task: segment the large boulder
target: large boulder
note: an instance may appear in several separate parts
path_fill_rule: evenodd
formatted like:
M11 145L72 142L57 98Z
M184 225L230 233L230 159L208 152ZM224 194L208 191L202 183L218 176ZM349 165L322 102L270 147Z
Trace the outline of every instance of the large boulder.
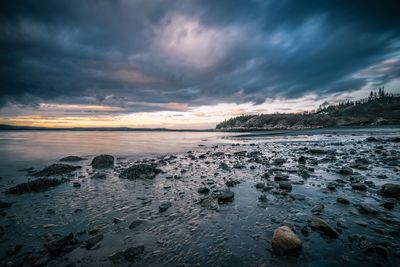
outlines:
M137 164L133 165L126 169L122 171L119 177L122 178L133 180L138 179L151 179L155 178L157 174L158 174L162 171L161 170L157 168L155 164L150 164L140 163L142 164Z
M299 254L302 248L302 242L298 237L289 227L285 226L282 226L277 228L274 232L272 240L272 248L274 253L280 255L295 255Z
M54 176L63 175L70 173L75 170L81 168L80 166L74 166L66 164L56 163L58 164L53 164L47 167L40 171L33 174L33 176L42 177Z
M91 163L92 167L95 168L112 168L114 165L114 157L110 155L102 154L104 155L101 155L94 157Z
M67 181L67 179L55 179L45 178L42 178L35 180L24 183L19 184L6 190L5 193L10 194L21 194L33 192L40 192L48 190L63 183Z
M400 184L386 183L388 184L384 184L381 189L381 194L385 197L389 197L400 198Z

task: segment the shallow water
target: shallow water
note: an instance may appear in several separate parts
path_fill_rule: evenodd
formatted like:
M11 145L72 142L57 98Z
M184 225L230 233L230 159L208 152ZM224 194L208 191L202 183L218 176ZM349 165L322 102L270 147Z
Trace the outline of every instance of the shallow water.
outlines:
M81 240L90 238L88 231L96 229L105 237L95 248L90 250L80 247L61 257L49 260L48 266L114 266L107 256L129 247L143 243L146 251L132 262L122 261L119 265L128 266L268 266L375 266L379 263L385 266L396 266L400 256L400 210L398 202L393 210L380 210L379 215L361 214L358 209L359 203L369 203L378 206L382 198L376 193L383 183L392 182L399 183L399 164L386 164L385 159L400 156L400 143L382 142L372 143L364 141L366 137L390 138L400 135L399 130L385 129L371 131L367 129L358 131L316 131L311 134L259 137L235 137L223 138L225 133L155 133L152 137L145 133L70 133L36 133L22 132L7 133L2 137L1 156L8 164L2 165L7 175L0 181L3 189L29 177L16 170L32 166L38 169L68 155L85 156L87 160L76 163L84 167L70 175L70 181L46 192L25 194L18 196L1 194L0 199L14 204L6 209L0 224L5 233L1 238L0 263L9 261L18 262L28 257L43 256L43 244L72 232ZM283 223L291 226L303 242L303 249L300 257L276 257L271 251L271 240L273 231ZM227 180L236 180L242 182L231 189L236 195L232 203L219 205L216 211L201 206L198 201L203 197L196 192L199 187L206 186L213 190L226 187ZM139 159L154 159L163 171L153 180L127 180L118 178L119 172ZM307 220L312 216L311 207L321 202L326 206L319 216L342 231L338 239L329 239L312 230L309 235L300 234L300 229L308 224ZM305 200L293 200L290 196L273 193L275 189L263 192L255 188L256 182L264 182L275 186L273 181L262 177L265 172L270 172L271 178L278 172L287 173L293 184L292 193L305 195ZM353 177L336 173L336 169L351 162L356 158L367 158L370 162L365 170L354 169L355 175L364 181L371 181L375 185L364 192L352 191L349 180ZM358 234L364 236L371 242L385 244L389 251L389 256L385 258L366 256L358 246L349 242L348 237ZM106 179L89 179L93 172L90 163L92 156L106 152L117 157L116 168L102 171L107 175ZM299 166L296 159L302 155L309 157L306 167L315 169L306 180L295 171ZM311 155L304 149L319 148L335 151L335 159L330 158L325 155ZM341 179L347 183L331 192L326 190L326 185L336 179ZM162 201L170 201L173 206L161 214L157 208ZM21 252L12 256L6 256L8 248L22 244ZM351 205L341 205L336 203L337 196L343 196L350 200ZM138 218L146 221L134 229L129 229L129 223ZM280 167L270 163L277 158L283 158L287 161ZM368 223L368 227L362 227L353 222L359 219ZM224 161L231 170L222 170L219 165ZM347 228L336 227L338 221L345 222ZM259 201L260 194L266 194L267 202ZM73 188L72 182L80 182L81 188ZM386 179L378 179L376 175L386 175ZM113 218L119 218L121 222L113 224ZM259 152L256 157L248 156L255 151ZM12 164L14 158L20 163ZM172 153L177 158L169 158Z

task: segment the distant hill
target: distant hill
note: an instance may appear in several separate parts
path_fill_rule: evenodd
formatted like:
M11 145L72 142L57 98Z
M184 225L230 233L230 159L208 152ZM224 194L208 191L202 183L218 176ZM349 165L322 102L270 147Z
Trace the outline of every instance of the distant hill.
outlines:
M224 131L251 131L264 130L287 129L304 129L349 126L368 126L377 125L400 124L400 97L398 96L381 94L377 96L371 92L371 97L353 102L349 101L335 105L321 107L316 111L299 114L272 114L250 115L244 115L238 116L217 124L216 129Z

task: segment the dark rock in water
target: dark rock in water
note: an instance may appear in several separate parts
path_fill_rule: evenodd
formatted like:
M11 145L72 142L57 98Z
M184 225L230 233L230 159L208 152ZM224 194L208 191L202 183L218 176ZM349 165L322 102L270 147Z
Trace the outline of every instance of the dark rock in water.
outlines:
M337 203L344 204L350 204L350 201L347 199L342 197L338 197L336 200Z
M140 219L134 219L136 220L132 221L128 228L130 229L134 229L143 223L147 221L146 220Z
M21 194L33 192L40 192L48 190L63 183L67 181L67 179L55 179L45 178L41 178L35 180L24 183L19 184L6 190L5 193L10 194Z
M335 191L336 189L336 184L334 183L328 183L326 187L328 189L331 191Z
M197 192L200 194L208 194L210 191L211 190L207 187L203 187L199 188Z
M219 166L219 168L223 169L221 170L229 171L230 169L230 167L225 163L221 163Z
M47 167L40 171L33 174L33 176L39 177L42 176L53 176L62 175L70 173L75 170L81 168L80 166L75 166L59 163L55 164L53 164Z
M274 180L277 181L287 181L289 180L289 176L281 173L279 173L275 175Z
M66 157L65 157L59 160L60 161L72 162L77 161L81 161L86 159L76 156L68 156Z
M240 181L234 180L227 180L229 181L225 181L227 182L225 183L227 187L233 187L238 184L240 184Z
M301 164L305 164L307 160L307 158L303 156L300 156L298 159L298 163Z
M144 245L138 245L140 246L136 246L128 248L124 250L124 256L128 261L132 261L135 257L143 253L144 251Z
M400 184L387 183L382 186L381 191L380 193L385 197L400 198Z
M121 260L124 259L128 261L133 261L138 255L143 254L145 247L144 249L144 245L137 245L139 246L134 246L126 249L122 251L114 253L114 254L108 257L110 261L111 261L116 264L121 263Z
M359 207L359 211L360 213L369 214L376 214L380 211L373 205L369 204L360 204Z
M81 187L81 184L78 182L73 182L73 187Z
M101 234L99 235L97 235L90 238L85 241L84 242L85 247L86 249L90 249L92 248L104 238L105 237Z
M395 206L396 200L394 199L386 199L379 205L389 210L393 210Z
M265 187L265 183L259 182L261 183L257 183L255 186L255 188L259 189L263 189Z
M314 154L327 154L329 151L322 149L311 149L310 148L309 153Z
M172 206L172 203L167 201L168 202L162 202L159 206L159 212L164 212Z
M286 162L286 159L282 158L277 158L273 160L272 163L274 165L279 166Z
M386 258L389 254L389 253L388 249L381 245L377 245L371 244L367 246L363 251L364 254L369 255L377 254L381 256Z
M234 192L233 192L228 189L224 190L222 190L217 192L216 197L218 201L218 203L225 203L232 202L234 199Z
M302 201L306 199L306 196L301 194L298 194L292 193L288 195L290 196L289 197L294 200Z
M123 219L122 219L115 217L113 219L113 223L116 224L123 222Z
M110 155L102 154L104 155L101 155L94 157L91 163L92 167L95 168L112 168L114 165L114 157Z
M96 173L90 177L93 179L106 179L106 174L102 173Z
M133 180L138 179L154 179L158 173L159 174L161 170L157 168L155 164L149 164L143 163L141 164L136 164L122 171L119 177L122 178Z
M354 223L358 225L363 227L367 227L368 225L369 224L364 221L360 220L355 220Z
M45 245L46 248L48 253L54 256L62 256L70 252L76 248L82 243L75 238L73 233L70 233L70 234L56 241L52 242L49 243Z
M298 237L289 227L285 226L282 226L277 228L274 232L272 239L272 248L274 253L278 255L297 255L301 252L302 246L302 242Z
M261 194L263 195L260 195L258 199L259 199L260 202L267 202L267 196L265 194Z
M374 137L369 137L364 140L367 142L377 142L380 140Z
M354 190L363 191L367 190L367 186L365 184L361 183L355 183L351 184L351 185Z
M333 238L337 238L339 235L339 233L325 221L317 217L312 217L310 223L310 227L314 230L316 230L329 237Z
M12 206L12 204L7 202L0 201L0 208L8 208Z
M292 189L292 184L288 181L280 181L279 183L278 181L279 187L280 189L289 191L289 193Z
M346 166L343 166L342 168L338 170L339 175L340 174L347 175L353 174L353 170L350 168Z
M312 213L320 213L322 212L324 208L324 204L320 203L316 204L312 209Z

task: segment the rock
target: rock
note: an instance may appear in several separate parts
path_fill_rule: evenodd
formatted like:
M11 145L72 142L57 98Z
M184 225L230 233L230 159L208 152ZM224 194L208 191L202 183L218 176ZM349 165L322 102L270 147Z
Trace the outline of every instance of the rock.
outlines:
M7 202L0 201L0 208L8 208L12 206L12 204Z
M282 158L277 158L273 160L272 165L276 165L279 166L286 162L286 159Z
M133 220L129 226L129 229L134 229L143 223L147 221L146 220L140 219L135 219L134 222Z
M60 161L70 162L79 161L85 160L86 159L76 156L68 156L66 157L65 157L59 160Z
M144 245L138 245L126 249L122 251L117 252L108 257L110 260L111 261L116 264L119 264L122 259L128 260L129 261L133 261L138 255L143 254L144 250Z
M126 169L122 171L119 177L122 178L133 180L138 179L154 179L158 173L159 174L161 170L157 168L155 164L151 164L141 163L142 164L137 164L133 165Z
M381 245L379 245L369 244L363 251L364 254L370 255L377 254L381 256L386 258L389 254L389 253L388 249Z
M363 191L367 190L367 186L365 184L361 183L355 183L351 184L351 185L354 190Z
M137 245L139 246L135 246L125 249L123 253L126 260L131 261L137 256L143 253L144 251L144 245Z
M336 189L336 184L334 183L328 183L326 187L327 189L331 191L335 191Z
M347 175L353 174L353 170L350 168L346 166L343 166L342 168L338 170L339 175L340 174Z
M90 179L106 179L106 174L104 173L96 173L90 177L92 178Z
M260 182L256 184L255 187L257 189L263 189L265 187L265 183Z
M70 234L58 240L49 243L45 245L46 248L48 253L54 256L62 256L70 252L79 246L81 242L76 239L73 234L74 233L70 233Z
M363 227L367 227L368 225L369 224L364 221L360 220L355 220L354 223L358 225Z
M62 175L70 173L75 170L81 168L80 166L74 166L65 164L57 163L58 164L53 164L47 167L40 171L33 174L33 176L39 177L56 176Z
M311 218L310 227L314 230L316 230L327 236L331 238L337 238L339 235L340 234L325 221L317 217L313 217Z
M324 204L320 203L316 204L312 209L312 213L320 213L322 212L324 208Z
M369 214L377 214L379 211L374 205L370 204L360 204L359 207L359 211L360 213Z
M228 189L226 189L217 192L216 197L218 201L218 203L228 203L233 201L234 199L234 192Z
M101 155L94 157L91 163L92 167L95 168L112 168L114 165L114 157L110 155L102 154L104 155Z
M81 187L81 184L78 182L73 182L73 187Z
M280 181L279 183L278 181L279 187L280 189L289 191L289 193L292 189L292 184L288 181Z
M289 176L281 173L277 173L274 178L274 180L278 182L281 181L287 181L289 180Z
M51 258L47 255L40 257L39 259L34 262L33 267L37 267L46 266L47 263L50 259Z
M123 222L123 219L115 217L113 219L113 223L116 224Z
M221 170L229 171L230 169L230 167L225 163L221 163L219 166L219 168L223 169Z
M378 142L379 140L377 138L373 137L369 137L364 140L367 142Z
M267 202L267 196L265 194L261 194L263 195L260 195L258 199L259 199L260 202Z
M159 212L164 212L172 206L172 203L167 201L166 202L162 202L159 206Z
M396 198L400 198L400 184L387 183L382 186L381 191L382 196L387 197Z
M289 194L289 197L294 200L302 201L306 199L306 196L301 194L300 194L293 193Z
M350 201L347 199L342 197L338 197L336 200L337 203L344 204L350 204Z
M225 183L227 187L233 187L238 184L240 184L240 181L232 180L227 180L229 181L225 181L227 182Z
M389 210L393 210L395 206L396 200L394 199L387 199L385 200L379 205Z
M45 178L41 178L35 180L24 183L19 184L6 190L5 193L10 194L21 194L33 192L40 192L48 190L63 183L67 181L66 179L55 179Z
M302 246L302 242L298 237L289 227L286 226L282 226L277 228L274 232L272 239L272 248L274 253L280 255L297 255L301 252Z
M104 238L105 237L101 234L94 236L90 238L85 241L84 242L85 247L86 249L90 249L92 248Z
M303 156L300 156L298 159L298 163L301 164L306 164L307 158Z
M200 188L196 191L200 194L209 194L210 190L208 187L202 187Z

